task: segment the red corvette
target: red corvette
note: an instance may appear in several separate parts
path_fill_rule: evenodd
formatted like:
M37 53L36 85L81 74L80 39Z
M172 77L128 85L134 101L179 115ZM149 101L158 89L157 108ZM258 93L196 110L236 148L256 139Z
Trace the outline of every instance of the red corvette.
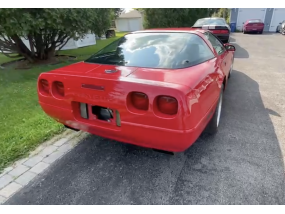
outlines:
M204 130L214 134L217 130L220 121L223 93L226 88L233 66L235 46L228 44L222 44L210 31L190 29L162 29L139 31L128 34L107 46L87 60L41 74L38 79L38 92L39 102L45 113L67 127L76 130L82 130L94 134L119 141L168 152L182 152L192 145Z

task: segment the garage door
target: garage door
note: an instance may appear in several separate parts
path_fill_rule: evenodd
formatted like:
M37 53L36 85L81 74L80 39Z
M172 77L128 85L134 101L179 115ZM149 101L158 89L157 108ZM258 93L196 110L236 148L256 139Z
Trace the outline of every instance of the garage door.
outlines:
M128 19L118 19L117 22L117 26L118 24L117 29L119 31L129 31Z
M141 19L139 18L137 19L129 19L129 25L130 31L137 31L142 29L140 29L141 27L140 28L141 23Z
M270 26L269 31L271 32L275 32L278 25L278 24L284 20L285 20L285 9L283 8L275 8L273 12L273 13Z
M265 17L266 12L266 8L240 8L238 13L237 22L237 28L238 30L242 30L243 23L250 19L261 19L263 22Z

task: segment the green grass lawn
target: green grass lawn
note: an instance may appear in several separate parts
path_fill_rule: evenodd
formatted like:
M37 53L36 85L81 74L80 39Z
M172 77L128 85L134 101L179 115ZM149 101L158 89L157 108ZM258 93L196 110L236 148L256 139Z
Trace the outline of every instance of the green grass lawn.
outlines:
M39 106L36 87L38 75L42 72L44 72L73 63L72 61L55 65L34 67L35 68L24 70L18 70L10 68L0 69L0 141L0 172L4 167L20 158L24 157L30 151L41 143L64 129L62 125L54 121L47 116L45 114ZM96 45L86 47L78 49L68 50L61 51L61 54L65 54L79 56L79 60L82 60L95 53L104 47L125 34L126 33L116 33L116 37L104 40L98 40ZM0 55L0 64L10 61L12 60L1 54Z

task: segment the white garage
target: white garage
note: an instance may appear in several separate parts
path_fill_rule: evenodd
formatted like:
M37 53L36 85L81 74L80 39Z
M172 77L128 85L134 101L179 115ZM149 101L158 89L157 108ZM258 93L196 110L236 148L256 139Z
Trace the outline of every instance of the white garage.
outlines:
M266 13L266 8L240 8L238 11L237 19L237 23L236 27L238 30L242 30L243 23L250 19L262 19L260 20L264 21Z
M276 32L276 29L279 23L285 20L285 8L230 8L231 13L230 14L230 23L236 23L236 29L238 30L242 30L243 23L247 20L252 19L261 19L264 23L264 32Z
M116 27L117 30L123 32L129 32L141 30L143 29L143 18L141 13L136 10L129 11L131 12L121 14L115 21Z
M284 20L285 20L285 8L274 8L271 21L269 31L271 32L275 32L278 25L278 24Z

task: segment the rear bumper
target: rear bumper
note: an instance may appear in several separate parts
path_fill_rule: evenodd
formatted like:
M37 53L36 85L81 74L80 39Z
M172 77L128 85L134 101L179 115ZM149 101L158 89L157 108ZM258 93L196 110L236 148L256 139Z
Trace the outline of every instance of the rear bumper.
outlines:
M263 31L264 27L246 27L245 26L244 31L249 32L256 32Z
M223 42L228 42L230 35L228 34L214 34Z
M113 126L111 123L110 126L100 125L101 122L93 123L91 121L86 122L78 121L74 116L72 110L62 108L39 102L44 112L59 122L72 128L77 129L88 132L92 134L115 140L144 147L174 152L180 152L184 151L192 145L197 139L203 130L205 128L201 124L190 130L175 130L165 129L160 127L156 127L137 124L126 122L121 121L121 127Z

